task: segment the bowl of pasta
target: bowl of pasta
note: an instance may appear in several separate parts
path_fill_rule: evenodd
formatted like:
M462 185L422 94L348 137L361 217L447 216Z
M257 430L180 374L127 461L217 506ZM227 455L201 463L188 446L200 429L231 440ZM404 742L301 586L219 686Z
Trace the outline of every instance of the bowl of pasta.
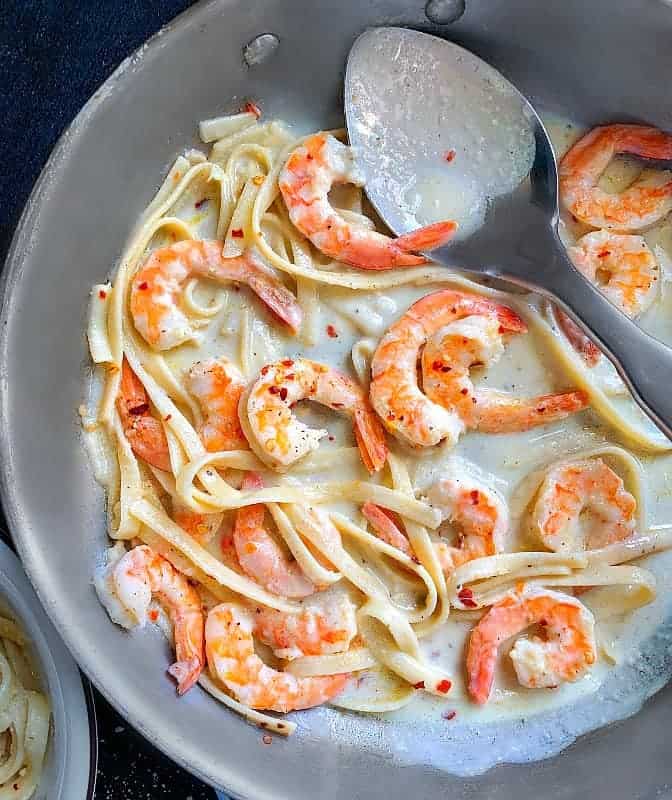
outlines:
M382 797L507 797L522 784L528 796L608 791L613 798L653 795L672 782L664 742L669 703L672 517L670 443L639 411L605 357L542 298L482 282L431 262L431 249L458 234L474 212L487 222L488 193L471 179L470 160L488 157L469 136L426 155L432 169L394 188L417 230L397 238L384 228L367 200L361 166L342 126L342 74L349 47L369 25L406 25L454 40L491 62L527 94L544 117L560 167L561 235L576 266L627 314L663 341L672 342L672 224L672 108L648 78L671 71L672 51L655 43L672 37L672 9L664 2L612 4L597 0L588 19L579 1L498 4L388 1L335 8L330 2L198 3L124 63L86 105L53 153L24 213L5 269L0 333L2 498L24 565L57 629L89 677L135 727L184 767L240 798ZM427 65L428 77L446 85L444 114L459 113L460 93ZM383 150L397 133L377 131Z
M75 797L92 798L96 769L95 725L91 726L86 698L78 669L44 612L17 558L4 544L0 543L0 712L3 757L0 766L0 789L6 796L32 800L46 800Z

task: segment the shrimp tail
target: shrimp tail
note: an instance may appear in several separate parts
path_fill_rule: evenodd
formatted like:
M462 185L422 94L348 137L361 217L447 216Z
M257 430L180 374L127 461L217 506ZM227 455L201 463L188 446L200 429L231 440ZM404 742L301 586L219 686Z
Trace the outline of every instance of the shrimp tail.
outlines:
M597 345L584 333L583 329L562 311L556 309L555 314L557 322L567 339L574 349L583 359L589 367L595 367L601 358L601 351Z
M270 310L295 334L300 330L302 322L302 310L294 295L277 279L270 280L268 275L265 280L253 274L249 276L248 281L250 287L263 301ZM245 254L249 261L253 261L259 266L257 260L253 258L252 253Z
M425 226L409 233L403 235L394 240L394 245L405 253L423 251L430 251L448 242L454 235L458 227L457 223L453 221L442 221Z
M370 408L357 408L354 414L354 433L363 463L371 475L377 472L386 464L388 450L383 427Z
M197 682L203 667L203 661L196 655L191 658L183 661L177 661L168 668L168 673L176 680L178 685L177 690L179 695L183 695Z
M483 432L490 433L506 433L526 430L537 425L545 424L563 419L584 409L589 403L589 394L582 390L540 396L532 399L516 399L505 393L483 390L479 394L479 400L476 406L474 427Z

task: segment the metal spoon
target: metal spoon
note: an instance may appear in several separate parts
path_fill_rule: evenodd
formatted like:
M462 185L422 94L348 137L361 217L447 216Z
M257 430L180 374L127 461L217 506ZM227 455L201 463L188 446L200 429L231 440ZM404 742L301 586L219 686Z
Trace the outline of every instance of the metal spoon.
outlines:
M434 261L481 275L500 278L548 297L581 325L614 365L638 404L668 438L672 439L672 391L667 382L672 373L672 350L646 333L622 313L572 265L558 236L558 181L556 161L547 132L531 104L499 72L469 51L443 39L404 28L375 28L361 34L350 51L345 80L345 110L350 142L356 148L365 178L367 195L383 220L398 236L432 220L426 217L457 219L461 227L455 240L431 252ZM430 195L435 208L422 208L421 200Z

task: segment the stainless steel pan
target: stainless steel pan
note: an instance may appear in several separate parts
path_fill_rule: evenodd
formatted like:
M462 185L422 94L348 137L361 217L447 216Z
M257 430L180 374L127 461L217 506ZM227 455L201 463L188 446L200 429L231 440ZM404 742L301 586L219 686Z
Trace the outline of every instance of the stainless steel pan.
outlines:
M264 747L260 733L196 690L178 701L171 683L161 676L167 645L156 635L128 635L110 624L91 587L92 570L106 542L100 490L95 485L79 441L77 415L86 351L83 333L89 286L110 273L131 227L169 162L193 137L195 122L249 96L261 99L266 113L322 127L340 123L341 72L351 41L368 24L407 24L455 39L496 65L540 107L592 124L614 119L644 120L672 130L672 5L660 0L467 0L465 15L446 27L431 25L419 0L255 0L215 0L193 7L123 65L85 107L57 147L32 196L18 230L5 271L0 346L2 401L2 494L10 523L27 569L46 608L88 675L124 715L155 744L192 771L244 798L426 798L444 796L474 798L609 796L613 799L662 796L672 783L669 731L670 690L663 690L634 718L583 738L559 756L531 766L501 766L468 781L416 764L404 766L389 758L376 737L331 736L320 715L303 714L297 736ZM251 69L242 61L241 48L259 33L275 32L281 44L271 61Z

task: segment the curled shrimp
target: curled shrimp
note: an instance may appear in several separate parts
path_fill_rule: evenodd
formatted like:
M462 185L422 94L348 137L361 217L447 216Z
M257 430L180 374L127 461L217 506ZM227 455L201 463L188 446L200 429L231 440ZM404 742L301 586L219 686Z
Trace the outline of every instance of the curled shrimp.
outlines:
M527 329L522 319L509 308L477 295L447 289L435 292L420 299L390 328L381 340L372 360L371 402L387 429L401 440L415 446L432 446L445 439L454 444L467 427L489 432L507 432L527 429L563 418L584 408L588 401L586 393L579 391L554 394L533 398L517 398L507 393L484 389L475 390L469 376L471 367L495 361L503 351L502 335L524 333ZM422 362L423 389L418 385L418 360Z
M203 644L204 640L203 615L199 596L186 577L176 570L171 563L145 545L139 545L126 553L113 568L111 579L114 593L122 605L141 626L145 624L152 595L164 606L174 626L174 637L177 660L167 671L178 681L178 694L184 694L197 681L204 664Z
M434 543L443 570L447 575L462 564L477 558L494 555L503 550L504 538L509 526L509 517L507 504L497 491L470 477L459 478L446 477L436 480L428 491L427 498L431 505L440 510L443 519L452 523L459 529L458 544L452 547L443 542Z
M499 648L504 642L533 625L539 624L544 632L544 638L537 636L518 639L509 653L519 682L523 686L530 688L553 688L563 682L574 682L596 661L596 646L594 634L594 618L590 611L576 598L546 589L523 586L511 592L490 608L471 632L467 652L468 692L479 705L486 703L491 693Z
M264 521L266 510L264 504L254 504L238 508L233 533L233 542L239 563L244 572L271 592L290 598L303 598L316 592L316 586L304 575L297 562L289 560L282 549L265 528ZM241 488L245 490L255 490L264 487L263 481L257 473L251 472L245 476Z
M162 423L151 414L149 398L142 383L132 370L126 358L122 362L121 372L120 393L117 399L117 407L125 435L134 453L140 458L158 469L171 472L171 466L166 436Z
M628 538L635 532L637 503L634 496L626 490L622 478L600 458L592 458L567 462L552 469L547 473L539 489L531 517L532 529L548 549L559 552L572 552L582 549L597 549Z
M428 262L424 256L414 255L414 251L431 250L450 240L458 225L451 221L438 222L397 238L392 238L372 230L347 222L330 204L328 194L334 183L351 183L362 187L364 179L356 166L353 149L343 144L329 134L321 132L308 137L289 156L279 176L279 187L292 222L322 253L336 260L358 268L378 270L419 265Z
M642 236L627 234L616 234L606 229L589 233L580 238L574 246L568 248L568 254L577 268L593 283L597 285L605 296L630 318L634 319L647 310L656 299L659 268L653 254ZM594 366L600 359L600 350L575 322L561 311L557 311L558 323L572 345L583 357L590 366Z
M181 310L179 302L187 279L195 276L221 283L243 283L256 293L262 302L295 333L300 327L302 315L301 308L292 294L250 249L237 258L225 258L222 254L222 242L215 240L186 240L154 251L133 278L130 295L130 308L136 329L151 346L158 350L170 349L194 338L193 328L186 314Z
M662 171L637 181L620 194L610 194L599 188L596 183L614 156L618 154L629 154L645 159L672 160L672 135L650 126L623 124L614 124L593 129L572 146L562 159L559 169L559 189L562 202L572 215L590 226L624 232L642 230L655 224L672 210L672 177L669 172Z
M268 608L257 609L254 620L254 634L263 642L271 647L278 658L285 659L293 659L303 656L315 656L346 652L357 632L355 608L347 596L338 595L318 604L312 605L295 614L287 613Z
M275 670L266 665L255 653L253 636L254 626L253 614L232 603L223 603L213 608L208 614L205 626L205 639L208 665L214 676L240 701L252 708L285 712L317 706L327 702L343 690L349 678L349 674L300 678L288 673Z
M371 473L380 470L388 457L384 432L364 393L357 383L347 376L328 366L302 358L294 360L288 359L266 365L240 401L240 419L251 447L261 460L277 469L286 469L316 448L320 440L329 433L324 429L312 429L298 420L292 411L292 406L301 400L309 399L345 415L352 420L355 436L363 462Z
M241 449L247 449L248 445L241 427L238 415L238 405L246 384L244 377L235 364L225 357L219 357L197 362L192 365L187 374L187 385L189 390L198 400L205 415L205 421L199 430L200 437L206 449L211 452Z

